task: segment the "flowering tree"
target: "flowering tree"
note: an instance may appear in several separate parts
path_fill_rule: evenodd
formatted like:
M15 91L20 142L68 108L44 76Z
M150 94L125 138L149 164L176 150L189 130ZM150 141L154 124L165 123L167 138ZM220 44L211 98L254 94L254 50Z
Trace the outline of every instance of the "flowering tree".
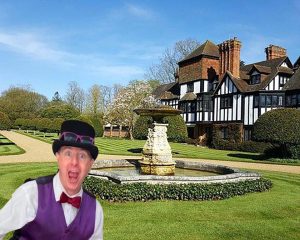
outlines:
M134 123L137 117L133 110L139 107L145 107L149 102L154 100L150 97L152 90L153 90L151 86L148 82L140 81L131 81L128 86L120 90L112 103L110 104L104 117L106 123L128 126L129 130L129 135L132 140L133 138L133 129ZM146 101L148 97L149 101Z

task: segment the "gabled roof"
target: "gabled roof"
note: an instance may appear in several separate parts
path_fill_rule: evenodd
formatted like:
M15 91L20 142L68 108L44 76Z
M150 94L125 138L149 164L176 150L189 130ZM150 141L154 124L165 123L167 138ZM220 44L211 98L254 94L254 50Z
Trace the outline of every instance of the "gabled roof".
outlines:
M231 73L232 72L226 71L214 92L215 95L220 88L222 84L226 79L227 76L231 79L233 83L238 90L238 91L242 92L246 92L245 91L247 87L247 82L239 78L235 78Z
M152 93L153 94L155 98L160 99L170 99L179 98L180 90L178 82L173 82L171 83L163 84L158 86ZM169 97L171 98L166 98Z
M212 41L207 40L206 42L201 45L197 48L191 53L189 55L179 62L180 63L184 62L188 60L202 56L206 56L217 57L219 58L219 51L218 46L211 42Z
M260 73L265 74L270 74L271 72L271 67L263 66L255 64L253 64L253 66L251 70L250 70L248 74L251 75L252 72L256 70L257 71Z
M293 73L292 68L282 67L281 66L283 62L287 62L287 65L293 67L288 57L283 57L246 65L240 68L240 78L234 77L228 70L222 78L219 84L214 93L215 95L222 84L228 75L232 81L237 88L241 92L253 92L261 90L265 88L272 80L279 73L284 73L292 75ZM254 69L256 69L265 72L269 72L269 73L261 75L261 80L260 84L255 84L253 85L249 84L250 77L249 74Z
M299 68L300 66L300 55L297 60L295 62L293 66L295 68Z
M299 67L294 74L290 79L285 85L283 88L283 90L300 90L300 67Z
M196 99L197 97L193 92L189 92L185 94L180 100L181 101L192 101Z

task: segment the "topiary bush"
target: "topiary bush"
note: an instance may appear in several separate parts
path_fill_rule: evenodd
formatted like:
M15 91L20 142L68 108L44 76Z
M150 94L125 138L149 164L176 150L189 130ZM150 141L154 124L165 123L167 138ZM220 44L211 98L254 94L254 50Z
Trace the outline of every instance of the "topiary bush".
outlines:
M254 125L253 134L253 139L257 141L268 142L279 145L279 151L283 158L300 158L300 153L299 149L300 141L300 111L296 109L275 109L277 110L272 110L260 116ZM268 150L265 154L271 154Z
M169 141L174 142L185 142L186 138L188 137L187 128L185 124L184 120L181 115L178 115L174 116L169 116L164 118L164 121L168 123L168 129L167 133Z
M144 140L147 139L149 125L152 121L152 117L146 116L139 116L136 121L134 125L133 132L133 137L136 139Z
M272 186L271 181L263 178L257 180L249 181L250 180L239 182L221 183L207 184L168 184L164 185L160 184L135 183L129 184L115 184L110 181L88 176L84 183L84 187L90 192L100 199L112 201L138 201L161 200L217 200L226 199L231 197L253 192L261 192L269 190Z

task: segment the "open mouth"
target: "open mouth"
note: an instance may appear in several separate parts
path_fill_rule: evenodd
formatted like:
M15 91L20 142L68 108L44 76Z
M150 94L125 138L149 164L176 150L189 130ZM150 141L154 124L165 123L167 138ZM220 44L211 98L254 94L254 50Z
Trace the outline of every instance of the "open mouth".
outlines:
M79 175L79 172L73 171L69 171L68 173L69 181L72 183L76 183L78 179Z

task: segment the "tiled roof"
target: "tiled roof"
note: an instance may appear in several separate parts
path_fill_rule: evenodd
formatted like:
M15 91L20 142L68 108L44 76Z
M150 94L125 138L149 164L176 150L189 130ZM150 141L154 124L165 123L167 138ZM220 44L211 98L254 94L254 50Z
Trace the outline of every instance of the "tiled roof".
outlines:
M196 99L197 97L193 92L189 92L185 94L180 100L181 101L192 101Z
M163 93L167 91L169 91L173 88L176 89L176 84L178 85L178 83L179 82L171 82L173 83L168 83L159 85L152 93L156 98L160 98ZM179 90L178 93L175 90L175 94L180 94L179 93ZM178 86L178 91L179 89L179 87L180 86Z
M240 78L237 78L232 75L228 70L222 79L220 83L222 82L225 76L226 75L227 75L231 78L233 82L240 92L253 92L261 90L265 88L278 73L282 73L293 74L293 73L292 69L285 67L281 67L281 64L288 58L286 57L280 57L282 58L278 58L246 65L240 68ZM254 85L249 84L250 77L249 74L253 68L255 68L264 74L261 75L261 80L260 84L252 84Z
M252 71L251 69L249 73L253 71L255 69L256 69L261 73L270 74L271 72L271 67L263 66L255 64L253 64Z
M300 67L299 67L294 74L290 79L285 85L283 88L283 90L300 90Z
M207 40L204 44L201 45L197 48L195 50L182 60L178 63L184 62L191 59L201 56L206 56L219 57L219 51L218 46L211 42L212 41Z
M180 96L178 95L176 95L168 91L163 92L160 96L160 99L168 100L169 99L179 99Z

